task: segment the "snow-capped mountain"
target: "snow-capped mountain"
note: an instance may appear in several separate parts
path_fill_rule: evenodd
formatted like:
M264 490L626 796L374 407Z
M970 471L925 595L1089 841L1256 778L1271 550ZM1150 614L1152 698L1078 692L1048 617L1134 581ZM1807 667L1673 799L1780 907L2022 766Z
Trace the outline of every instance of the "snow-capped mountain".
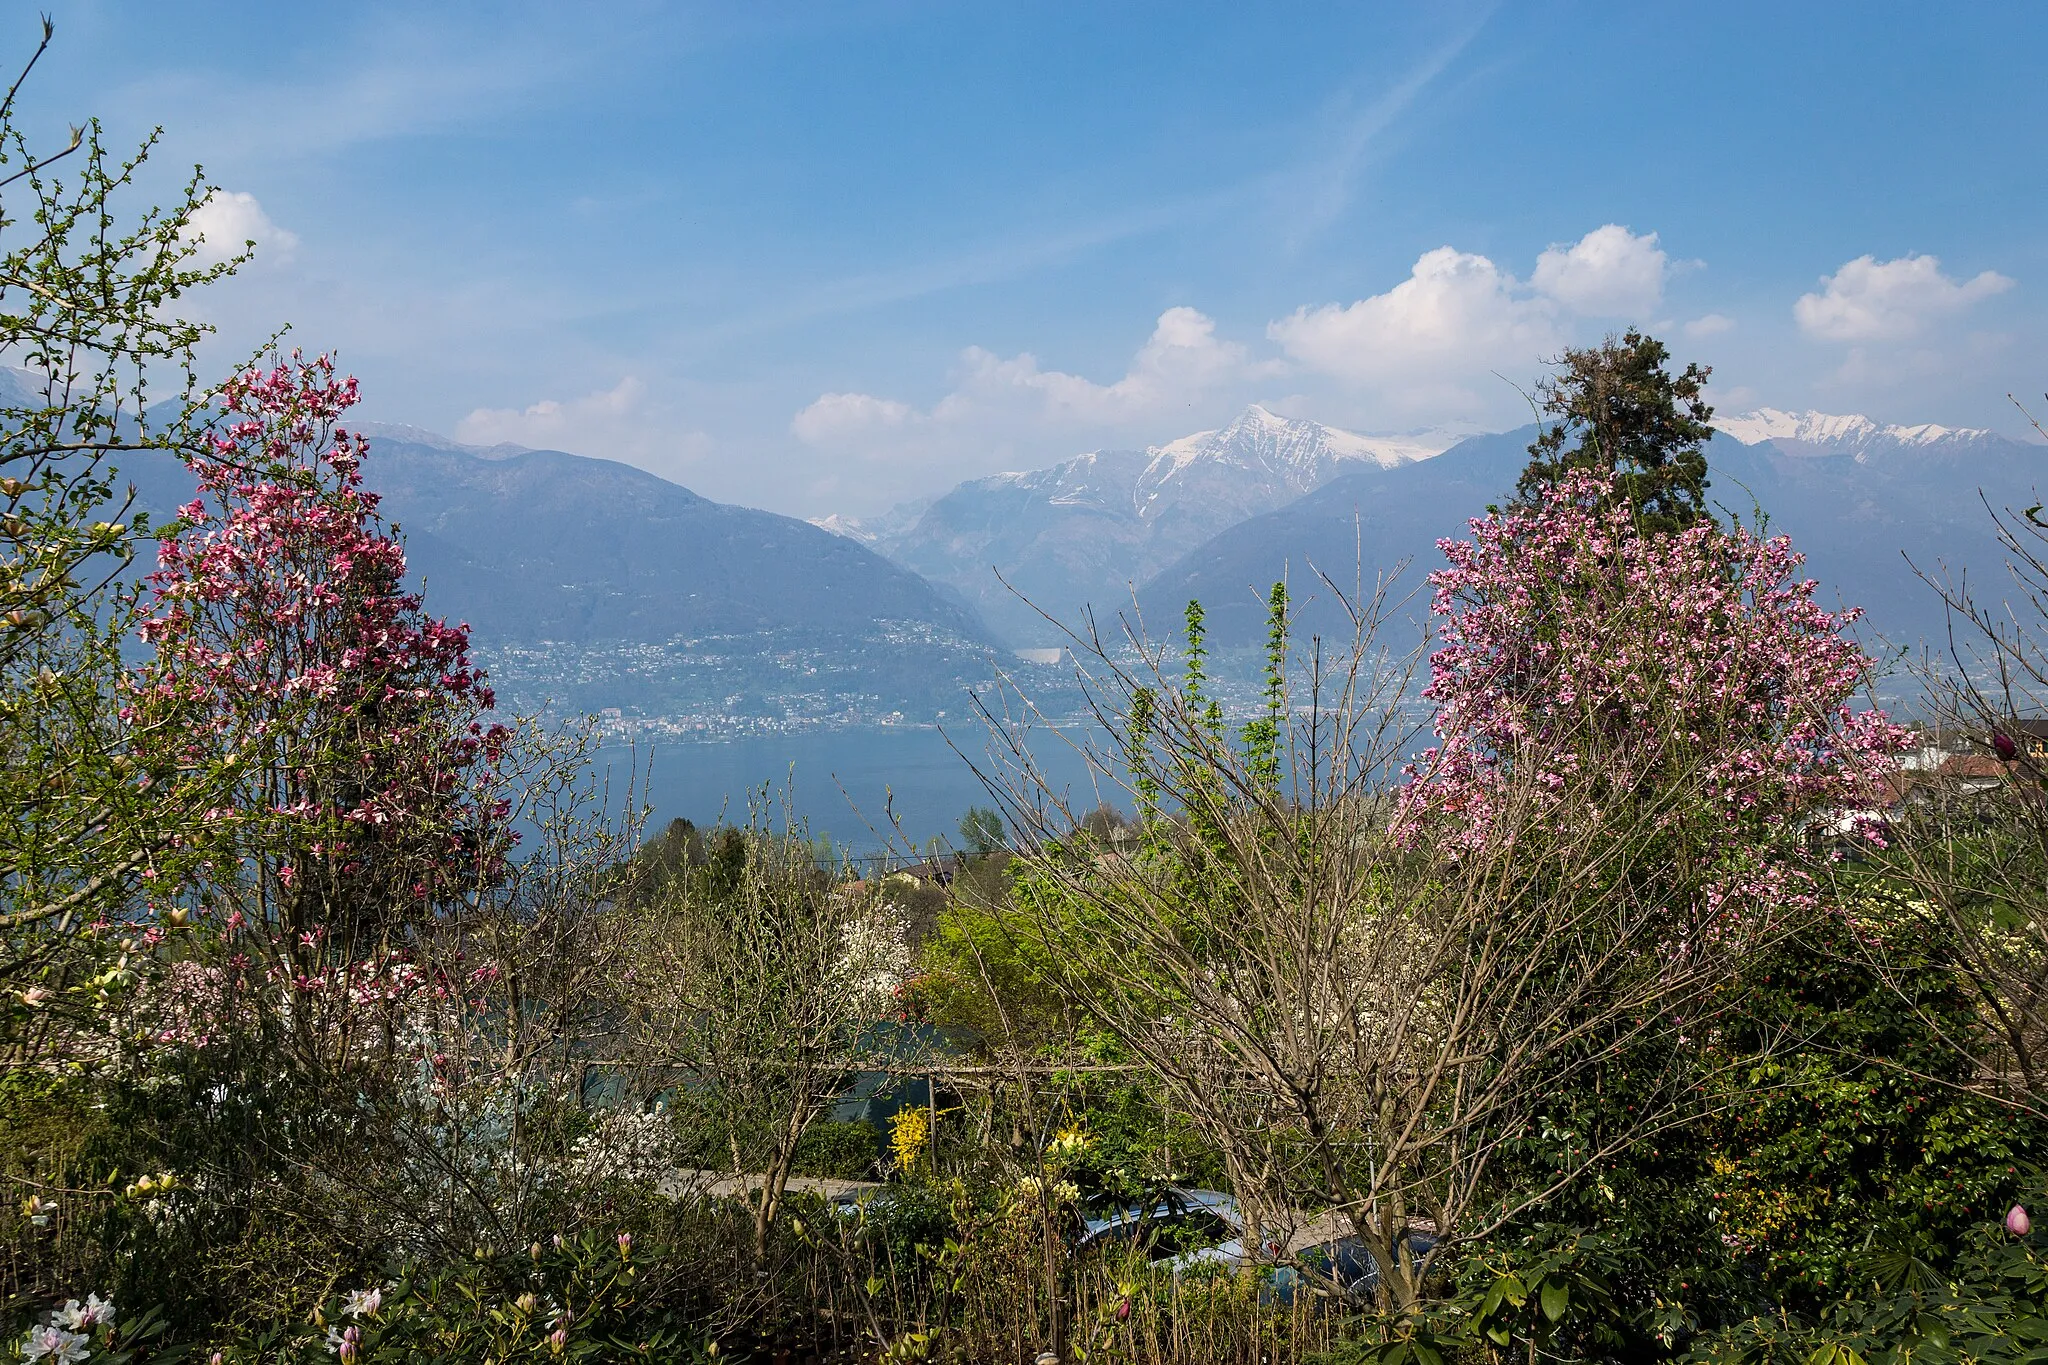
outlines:
M872 548L882 541L907 531L931 505L934 499L926 497L897 504L883 513L865 518L850 517L837 513L810 519L811 524L829 532L857 541Z
M817 524L857 538L933 580L955 587L1018 644L1035 644L1050 631L1038 607L1066 620L1085 602L1110 610L1130 600L1131 588L1228 526L1279 507L1354 467L1392 468L1428 458L1451 444L1451 438L1365 436L1279 415L1254 404L1223 428L1193 434L1147 450L1103 450L1083 454L1046 469L1001 474L960 484L901 530L883 531L878 524L830 517Z
M1858 414L1828 414L1815 411L1796 413L1765 407L1740 416L1716 418L1714 428L1749 446L1769 442L1788 455L1851 455L1863 462L1874 455L1933 449L1952 452L2006 441L1988 429L1947 427L1936 424L1884 425Z
M1709 501L1723 514L1748 520L1757 508L1768 514L1770 531L1790 536L1829 609L1852 604L1868 610L1857 628L1868 642L1910 647L1943 637L1947 624L1940 598L1922 574L1944 579L1960 573L1988 605L2012 591L1994 514L2024 529L2020 511L2048 496L2048 446L1977 429L1881 424L1864 417L1766 410L1714 422L1718 433L1708 446ZM1207 609L1211 639L1220 646L1257 641L1265 627L1259 588L1284 576L1301 587L1304 629L1345 630L1326 593L1313 609L1319 571L1347 584L1408 565L1409 585L1443 562L1435 541L1467 534L1467 517L1512 496L1537 428L1472 438L1425 462L1382 469L1360 464L1284 507L1232 525L1153 577L1139 595L1148 623L1197 597Z

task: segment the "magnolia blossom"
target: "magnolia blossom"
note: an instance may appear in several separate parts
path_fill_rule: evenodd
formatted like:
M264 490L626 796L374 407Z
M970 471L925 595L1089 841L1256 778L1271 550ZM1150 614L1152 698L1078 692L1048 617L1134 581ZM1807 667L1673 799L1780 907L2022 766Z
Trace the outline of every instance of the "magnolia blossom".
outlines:
M156 1046L209 1047L232 1036L234 1021L261 1003L336 1048L368 1047L398 1031L399 1014L426 995L467 1000L483 982L428 974L383 945L390 919L431 911L502 876L514 836L495 784L510 731L486 720L495 698L470 657L468 627L433 618L405 584L406 558L362 476L369 443L338 424L359 395L327 358L238 373L219 388L210 448L187 461L199 491L161 541L141 635L154 653L130 678L128 716L155 766L224 777L225 799L209 796L205 832L165 893L224 914L225 960L197 955L165 966L138 1001L136 1037Z
M1541 505L1474 519L1471 539L1439 542L1450 566L1430 576L1440 641L1424 697L1435 703L1438 744L1418 759L1406 802L1409 815L1450 816L1481 839L1510 778L1560 793L1596 761L1609 789L1629 792L1679 770L1698 777L1705 800L1729 826L1781 830L1816 809L1864 803L1906 736L1877 711L1856 712L1848 705L1873 663L1843 632L1859 613L1829 614L1814 601L1815 584L1796 577L1803 560L1784 537L1767 539L1703 522L1680 533L1638 533L1625 506L1599 510L1606 487L1589 474L1551 488Z
M413 865L403 883L437 891L493 856L493 841L461 837L501 812L479 808L471 776L497 758L510 732L480 719L495 699L469 655L469 630L426 615L419 594L406 591L404 549L378 517L379 496L363 485L367 440L335 424L358 400L355 380L337 376L329 358L301 361L234 375L214 396L220 410L209 453L187 461L200 487L159 549L159 567L148 577L152 609L139 631L157 656L134 680L140 708L159 707L182 722L170 730L226 754L254 775L248 797L221 811L223 833L246 829L248 848L296 850L268 868L287 899L315 872L348 882L403 851Z
M1615 807L1653 793L1689 792L1687 812L1656 811L1668 827L1679 821L1716 873L1702 889L1704 908L1714 916L1811 899L1807 881L1768 851L1820 812L1871 808L1907 734L1880 712L1849 705L1874 665L1844 631L1859 615L1822 610L1789 542L1703 522L1680 532L1642 532L1600 478L1581 473L1550 488L1539 506L1500 511L1471 521L1471 538L1438 543L1450 565L1430 576L1439 641L1424 697L1435 705L1438 742L1411 765L1399 817L1411 835L1427 825L1453 844L1484 845L1514 802L1519 815L1563 827L1598 828Z

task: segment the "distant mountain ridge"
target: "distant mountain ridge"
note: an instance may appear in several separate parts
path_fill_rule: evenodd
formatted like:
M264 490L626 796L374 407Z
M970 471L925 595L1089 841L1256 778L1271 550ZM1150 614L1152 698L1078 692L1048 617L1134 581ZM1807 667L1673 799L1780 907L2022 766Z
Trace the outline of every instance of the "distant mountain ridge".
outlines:
M1828 414L1810 410L1799 414L1766 407L1735 417L1718 417L1712 425L1719 431L1749 446L1769 442L1788 455L1849 454L1862 459L1877 453L1986 447L2010 441L1985 428L1949 428L1937 424L1883 425L1859 414Z
M2048 448L1975 429L1881 426L1864 418L1766 412L1715 423L1719 431L1708 447L1710 502L1744 522L1761 506L1771 532L1789 535L1829 607L1864 607L1863 634L1900 649L1941 638L1945 618L1933 591L1921 577L1967 567L1978 590L2002 596L2004 556L1985 509L2029 506L2048 477ZM1402 565L1409 590L1442 561L1436 540L1466 535L1468 519L1511 497L1537 428L1473 438L1426 462L1387 469L1356 468L1287 505L1230 527L1155 576L1138 595L1147 620L1172 620L1189 599L1201 599L1218 643L1250 644L1260 638L1265 590L1284 576L1304 607L1304 630L1342 630L1328 578L1349 595ZM1788 435L1744 439L1775 428Z
M1095 450L1041 470L991 476L865 520L825 518L822 525L712 501L632 466L553 451L470 447L411 427L375 426L365 474L405 536L412 569L436 614L472 622L478 647L510 697L655 716L736 716L773 726L782 718L921 719L960 705L962 688L990 681L996 651L1058 641L1035 607L1071 624L1088 607L1109 618L1136 602L1156 632L1200 598L1219 648L1257 642L1270 583L1289 580L1304 632L1343 630L1333 600L1404 564L1411 589L1440 562L1437 539L1465 534L1468 519L1511 495L1535 429L1475 436L1439 452L1442 439L1364 437L1253 406L1226 425L1143 450ZM1901 645L1938 638L1944 622L1932 592L1916 574L1968 567L1974 587L1997 590L2004 560L1983 507L2027 507L2048 474L2048 448L1981 429L1879 423L1864 416L1764 409L1718 420L1709 456L1711 501L1744 521L1760 506L1805 555L1828 604L1868 607L1867 628ZM148 509L165 516L190 494L190 476L166 456L118 460Z
M891 558L936 582L954 587L1015 645L1055 642L1039 610L1067 620L1086 604L1112 607L1180 556L1237 522L1281 506L1359 464L1384 470L1431 457L1448 442L1358 435L1252 405L1227 425L1143 450L1097 450L1037 471L1000 474L963 483L931 503L907 525L828 519L828 529L862 538Z
M501 689L524 703L548 700L583 708L622 707L657 716L735 711L768 721L795 705L811 716L924 715L957 702L960 686L988 678L995 642L974 612L919 576L858 544L798 519L713 501L631 465L548 450L477 449L384 426L372 439L363 477L382 499L380 511L403 532L410 578L425 585L428 610L468 624ZM121 462L146 509L164 518L191 495L191 476L175 459L153 454Z

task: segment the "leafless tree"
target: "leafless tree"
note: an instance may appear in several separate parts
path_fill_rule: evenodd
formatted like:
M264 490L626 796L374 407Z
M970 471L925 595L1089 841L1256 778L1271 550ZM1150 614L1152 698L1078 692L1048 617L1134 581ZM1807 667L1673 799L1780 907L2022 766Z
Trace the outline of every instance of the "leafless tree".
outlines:
M1923 1018L1978 1067L1978 1081L1988 1093L2037 1115L2048 1116L2048 631L2048 520L2038 504L2018 511L1996 508L1985 503L2005 558L2004 581L1987 593L1945 566L1915 566L1948 610L1946 649L1918 661L1938 731L1967 750L1936 768L1910 774L1895 818L1897 859L1927 911L1941 920L1958 966L1980 1005L1983 1033L1958 1038L1946 1022L1923 1009Z
M1713 917L1697 894L1698 870L1672 866L1671 826L1697 809L1696 775L1671 770L1653 792L1597 793L1599 735L1585 736L1587 791L1505 788L1491 836L1475 848L1393 819L1401 767L1415 737L1410 688L1418 655L1392 658L1377 641L1391 608L1385 591L1348 603L1354 638L1333 654L1316 641L1290 656L1279 598L1264 711L1233 727L1203 685L1200 634L1177 666L1135 626L1108 640L1091 625L1071 642L1094 706L1092 741L1075 726L1066 733L1140 813L1137 839L1094 838L1031 754L1017 726L989 711L1000 754L990 783L1026 840L1015 899L1064 992L1124 1043L1221 1152L1256 1245L1287 1246L1304 1204L1334 1209L1371 1252L1393 1307L1412 1309L1445 1253L1527 1211L1598 1162L1680 1118L1690 1101L1681 1084L1643 1086L1637 1112L1616 1130L1577 1137L1563 1166L1533 1185L1501 1178L1506 1145L1539 1133L1569 1087L1709 1023L1703 1016L1767 926Z

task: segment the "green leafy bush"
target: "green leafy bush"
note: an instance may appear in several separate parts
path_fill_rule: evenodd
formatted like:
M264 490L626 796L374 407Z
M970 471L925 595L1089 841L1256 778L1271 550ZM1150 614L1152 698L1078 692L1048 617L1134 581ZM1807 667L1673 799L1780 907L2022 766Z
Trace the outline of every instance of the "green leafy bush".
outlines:
M881 1136L875 1126L863 1120L821 1121L812 1125L798 1142L792 1169L797 1175L857 1180L875 1178Z

